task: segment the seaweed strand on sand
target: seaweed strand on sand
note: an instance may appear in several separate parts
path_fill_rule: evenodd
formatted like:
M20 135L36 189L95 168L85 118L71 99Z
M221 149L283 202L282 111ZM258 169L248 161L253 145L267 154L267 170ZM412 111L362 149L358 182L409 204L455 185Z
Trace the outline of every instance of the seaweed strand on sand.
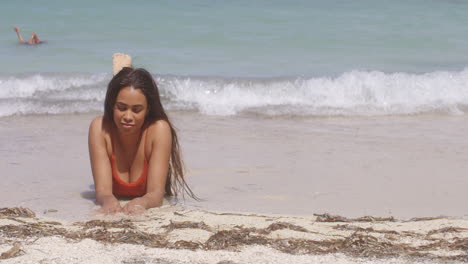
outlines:
M116 244L135 244L155 248L164 248L198 250L222 250L237 251L246 246L260 245L272 248L284 253L295 254L319 254L340 253L353 257L374 257L378 258L395 257L417 257L446 260L468 261L468 229L464 220L460 222L451 221L452 225L434 229L426 228L422 231L396 230L398 226L409 222L399 222L395 219L379 220L379 223L346 220L346 224L329 224L335 221L323 222L317 221L312 225L298 224L297 218L291 219L294 223L279 221L270 224L263 228L253 225L241 224L221 227L204 221L198 221L204 217L197 218L192 216L187 212L172 213L173 220L168 216L169 225L164 222L136 222L129 219L124 219L108 221L102 220L94 220L69 224L55 225L38 218L34 221L19 221L14 224L0 224L0 232L2 236L18 241L23 241L33 238L56 236L73 241L79 241L86 238L105 243ZM190 235L182 236L175 240L168 239L177 231L182 229L201 230L210 234L205 241L195 241ZM31 214L16 214L22 216L15 216L7 218L21 220ZM376 227L381 224L390 228L382 229ZM282 236L275 232L286 230ZM304 219L303 223L310 223L310 219ZM322 238L313 238L313 235L321 235ZM247 220L256 216L244 216ZM12 209L7 212L18 212L18 210ZM176 221L177 217L186 221ZM417 221L419 226L425 222ZM339 231L340 236L332 234ZM366 224L371 227L358 226ZM268 223L263 217L263 223ZM436 254L441 251L445 254ZM454 225L461 222L460 226ZM221 215L216 217L226 217Z

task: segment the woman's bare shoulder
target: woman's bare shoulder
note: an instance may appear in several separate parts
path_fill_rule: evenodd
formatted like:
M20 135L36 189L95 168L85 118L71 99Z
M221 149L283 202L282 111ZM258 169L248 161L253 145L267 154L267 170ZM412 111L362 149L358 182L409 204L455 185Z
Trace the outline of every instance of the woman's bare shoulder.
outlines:
M90 126L93 127L102 127L102 125L104 118L103 120L103 116L98 116L94 118L91 122Z
M158 134L162 134L171 133L171 128L168 122L164 120L156 120L158 121L154 121L148 125L147 130L148 128L148 132L147 133L152 136L154 136Z
M171 134L171 127L167 121L163 120L158 120L149 124L147 128L147 141L152 142L157 142L163 140L163 141L170 140L172 135Z
M104 147L109 155L111 155L108 153L112 153L111 142L110 130L110 126L106 120L101 116L97 117L93 120L92 121L90 125L88 138L90 146L92 145Z
M99 134L104 136L109 134L109 125L107 124L108 122L102 117L104 116L99 116L95 118L91 121L91 122L89 130L90 134Z

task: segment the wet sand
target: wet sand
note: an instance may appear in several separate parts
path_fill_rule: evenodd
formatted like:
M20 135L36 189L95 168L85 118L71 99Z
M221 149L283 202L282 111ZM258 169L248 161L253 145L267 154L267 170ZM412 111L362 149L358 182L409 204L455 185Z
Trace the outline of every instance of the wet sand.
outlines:
M468 155L468 141L464 139L468 133L468 116L377 117L345 118L271 118L246 116L228 117L205 116L192 113L171 113L172 120L178 129L189 182L193 189L204 201L185 200L185 207L231 212L279 214L310 216L317 213L330 213L348 217L373 216L392 216L402 219L433 216L467 217ZM1 188L2 206L13 207L21 206L30 208L39 214L51 214L55 217L72 220L85 220L87 212L95 207L93 183L89 165L87 145L87 128L94 115L52 115L0 118L0 169L3 173Z
M204 201L174 200L162 208L151 209L143 216L129 218L125 216L105 217L88 214L96 208L87 148L87 128L94 115L55 115L0 118L0 169L3 173L1 189L3 207L29 207L35 212L36 217L0 216L0 254L19 245L18 256L5 259L5 263L300 263L463 263L467 257L467 226L468 143L464 138L468 131L468 118L463 116L443 116L348 118L306 118L212 117L189 113L171 113L178 130L188 173L187 178L193 189ZM353 218L372 215L368 218L354 219L332 218L327 222L319 221L317 215L326 213ZM405 221L415 217L432 217L428 219Z

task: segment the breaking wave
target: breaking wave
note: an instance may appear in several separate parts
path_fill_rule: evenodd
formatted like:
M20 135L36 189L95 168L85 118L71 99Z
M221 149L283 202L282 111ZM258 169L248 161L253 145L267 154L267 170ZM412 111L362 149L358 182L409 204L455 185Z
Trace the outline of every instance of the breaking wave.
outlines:
M405 115L431 113L464 114L468 109L468 69L458 72L435 72L423 74L370 72L356 71L347 72L337 77L326 77L286 79L235 79L199 77L158 76L157 80L164 106L171 111L193 111L208 115L236 115L240 114L310 116ZM40 74L0 76L0 116L40 114L84 113L102 110L106 86L111 77L109 74Z

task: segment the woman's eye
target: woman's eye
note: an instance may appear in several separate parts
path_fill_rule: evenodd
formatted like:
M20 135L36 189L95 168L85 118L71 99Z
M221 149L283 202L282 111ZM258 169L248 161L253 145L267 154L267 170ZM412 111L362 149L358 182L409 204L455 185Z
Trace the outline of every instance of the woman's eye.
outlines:
M120 111L125 111L126 109L126 107L121 105L117 105L117 109Z
M142 111L142 109L140 108L137 108L133 109L134 114L135 113L138 113Z

